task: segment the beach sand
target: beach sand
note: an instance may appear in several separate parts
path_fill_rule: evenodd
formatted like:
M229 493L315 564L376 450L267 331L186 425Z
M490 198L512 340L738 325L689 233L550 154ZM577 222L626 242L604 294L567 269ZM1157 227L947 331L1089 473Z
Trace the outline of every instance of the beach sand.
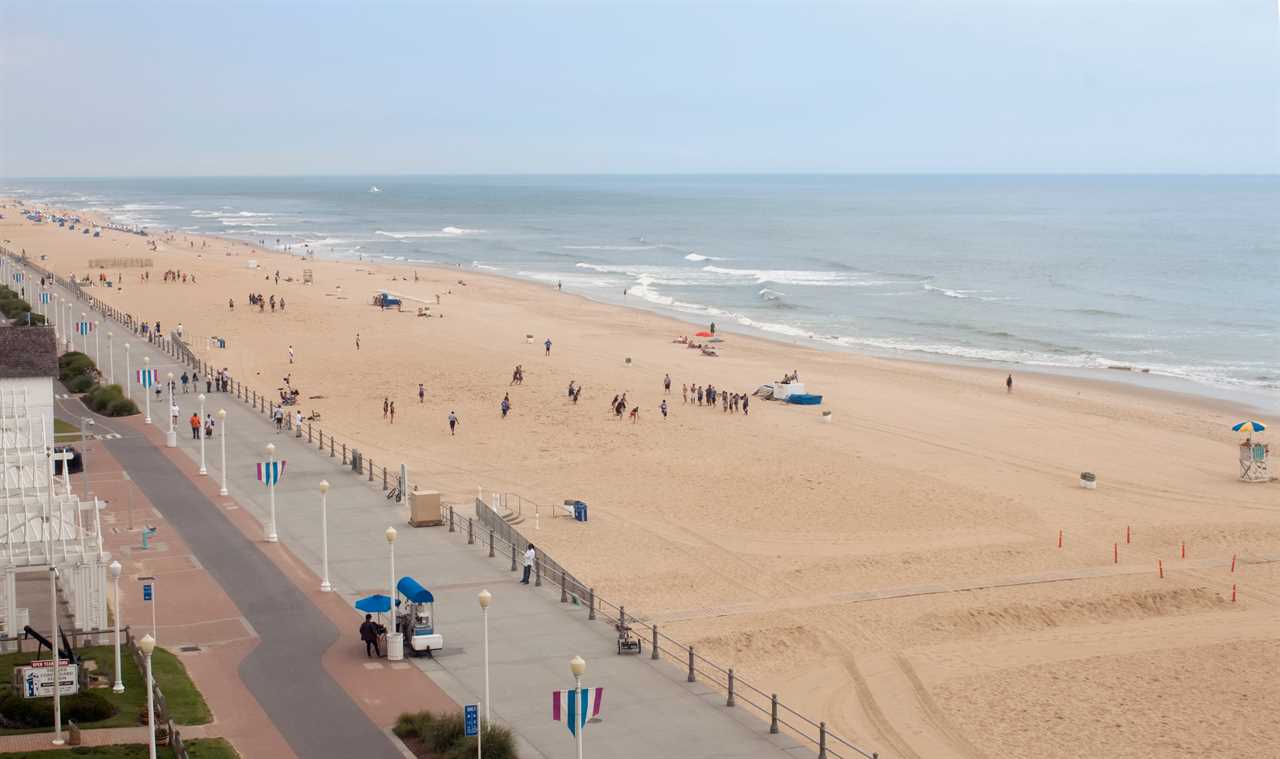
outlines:
M99 239L23 220L8 203L0 239L60 274L87 275L89 258L153 257L149 284L137 283L139 269L123 269L123 287L93 291L107 302L169 330L179 324L204 357L260 390L274 393L287 373L302 392L304 413L320 411L324 427L383 465L407 464L413 481L461 503L483 490L510 491L544 505L578 498L590 503L590 523L528 518L520 527L606 599L621 604L813 719L885 757L1141 757L1202 752L1235 757L1280 757L1276 675L1280 659L1280 570L1268 562L1280 557L1280 485L1238 483L1236 422L1250 412L1230 404L1125 385L1014 370L1014 393L1005 393L1005 370L887 360L731 334L713 359L671 341L698 328L648 312L604 305L539 285L465 271L394 264L315 261L218 239L179 236L148 253L149 238L108 231ZM748 416L681 403L682 382L748 393L794 369L824 405L798 408L754 399ZM423 300L442 318L376 309L369 301L381 288ZM641 410L639 423L614 420L608 401L623 390ZM285 313L260 313L245 302L250 291L286 298ZM674 382L668 420L657 412L666 372ZM199 284L162 283L166 268L192 273ZM577 406L565 396L570 379L586 387ZM396 401L395 425L382 420L383 397ZM1097 472L1097 490L1079 487L1081 471ZM525 367L524 384L508 386L516 363ZM204 348L211 334L227 339L226 350ZM507 392L514 410L504 421L498 405ZM462 420L455 438L446 425L451 410ZM116 375L124 373L117 328Z

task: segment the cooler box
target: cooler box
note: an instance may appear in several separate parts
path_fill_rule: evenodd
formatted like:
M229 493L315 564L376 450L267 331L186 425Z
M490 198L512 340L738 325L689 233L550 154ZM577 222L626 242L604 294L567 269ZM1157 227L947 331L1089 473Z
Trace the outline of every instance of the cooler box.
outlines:
M410 495L410 513L409 524L414 527L437 526L442 524L441 494L437 491L414 490Z
M586 503L577 499L573 504L574 517L575 521L585 522L588 521L588 507Z

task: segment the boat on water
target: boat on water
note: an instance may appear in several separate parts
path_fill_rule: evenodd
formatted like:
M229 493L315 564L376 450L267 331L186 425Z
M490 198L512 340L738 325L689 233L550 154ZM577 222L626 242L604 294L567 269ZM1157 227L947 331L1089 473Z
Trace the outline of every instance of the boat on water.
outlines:
M375 185L371 185L368 191L368 192L373 193L377 193L381 192L381 189Z

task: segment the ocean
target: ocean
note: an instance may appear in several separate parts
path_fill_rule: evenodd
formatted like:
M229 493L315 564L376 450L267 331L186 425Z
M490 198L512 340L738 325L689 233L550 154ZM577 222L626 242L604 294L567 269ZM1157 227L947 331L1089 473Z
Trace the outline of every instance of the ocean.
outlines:
M227 236L328 258L437 263L527 279L604 301L651 309L688 321L824 347L895 356L1039 368L1203 392L1280 410L1280 176L979 176L719 175L715 176L435 176L0 180L0 195L105 213L119 223Z

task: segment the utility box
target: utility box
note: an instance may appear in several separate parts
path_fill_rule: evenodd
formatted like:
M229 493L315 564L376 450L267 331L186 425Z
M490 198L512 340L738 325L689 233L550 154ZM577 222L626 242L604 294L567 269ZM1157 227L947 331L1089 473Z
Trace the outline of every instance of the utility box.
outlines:
M415 490L411 494L409 499L410 507L410 513L409 524L414 527L438 526L443 523L442 517L441 494L437 491Z

